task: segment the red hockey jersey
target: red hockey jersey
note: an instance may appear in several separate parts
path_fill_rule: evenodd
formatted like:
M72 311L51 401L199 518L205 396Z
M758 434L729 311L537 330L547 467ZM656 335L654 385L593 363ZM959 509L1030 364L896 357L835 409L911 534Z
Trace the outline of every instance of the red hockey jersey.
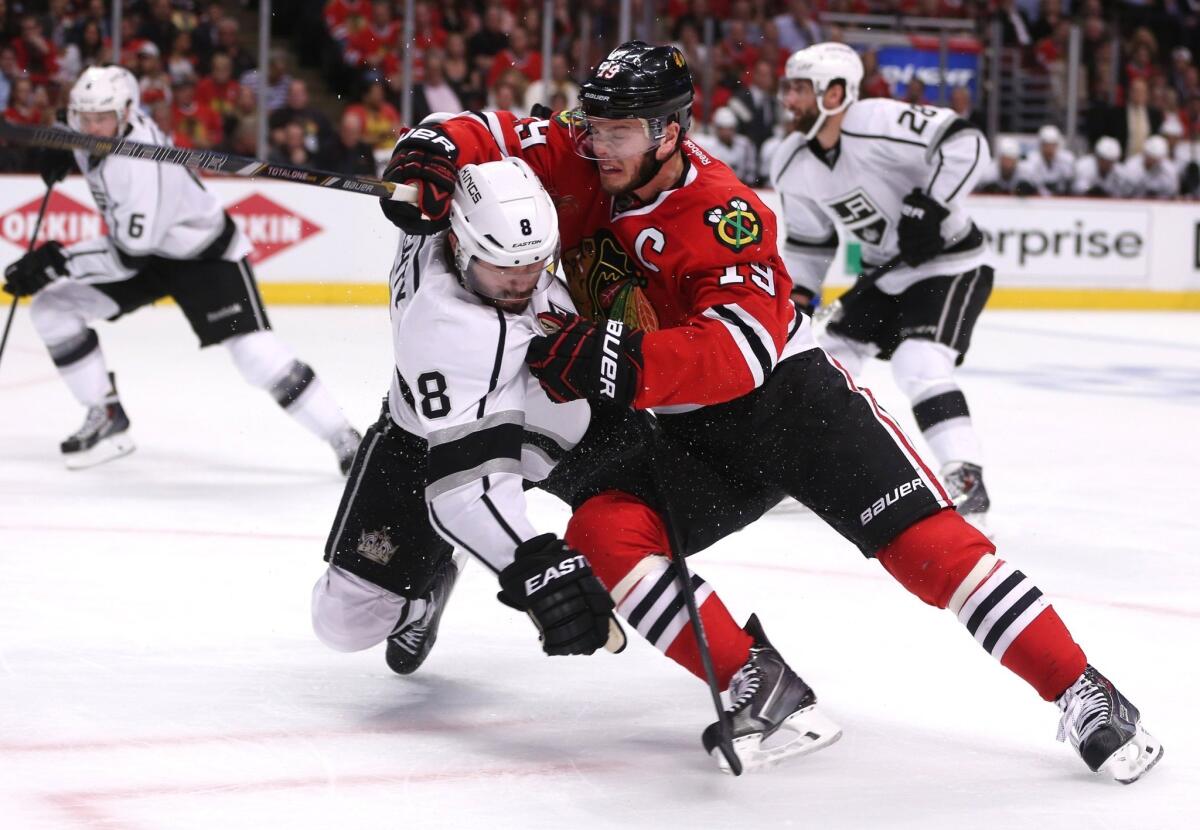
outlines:
M456 116L442 124L460 149L459 165L482 163L512 154L526 159L558 207L565 277L578 309L596 319L615 317L643 330L644 384L633 402L636 408L708 405L738 398L764 383L802 321L790 300L791 282L776 246L776 218L732 172L689 140L683 142L685 172L679 184L649 203L618 212L613 198L601 189L595 163L576 155L563 113L548 119L520 119L508 112Z

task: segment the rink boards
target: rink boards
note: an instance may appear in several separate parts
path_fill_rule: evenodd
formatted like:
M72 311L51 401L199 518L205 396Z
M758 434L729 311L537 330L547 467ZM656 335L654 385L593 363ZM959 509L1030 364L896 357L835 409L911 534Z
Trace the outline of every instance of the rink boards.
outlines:
M1197 203L976 196L968 200L972 214L991 242L998 283L990 306L1008 308L1116 309L1200 309L1200 207ZM395 230L382 218L374 198L286 183L207 178L204 184L216 194L255 246L252 259L267 302L305 304L368 304L386 302L388 272L395 249ZM35 176L0 176L0 264L17 258L27 245L45 187ZM82 177L72 176L55 189L40 236L68 244L102 235L103 224ZM849 284L846 251L841 250L828 277L832 295ZM772 190L759 193L771 209L778 209L778 198Z

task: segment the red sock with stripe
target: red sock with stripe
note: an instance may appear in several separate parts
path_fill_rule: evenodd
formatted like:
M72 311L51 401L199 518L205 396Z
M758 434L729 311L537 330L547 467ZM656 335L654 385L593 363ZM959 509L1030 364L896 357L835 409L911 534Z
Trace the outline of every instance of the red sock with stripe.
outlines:
M667 553L670 549L665 526L659 516L643 502L622 492L608 491L592 498L574 512L564 537L568 545L586 555L595 574L612 594L619 614L658 649L701 679L706 678L678 582L678 574ZM720 688L727 689L732 675L747 661L753 640L734 620L712 588L693 571L692 583Z
M1087 664L1085 655L1040 590L1023 573L994 555L994 545L952 509L938 512L909 527L878 553L876 558L905 588L931 606L950 609L982 646L1005 666L1030 684L1045 700L1054 700L1080 676Z

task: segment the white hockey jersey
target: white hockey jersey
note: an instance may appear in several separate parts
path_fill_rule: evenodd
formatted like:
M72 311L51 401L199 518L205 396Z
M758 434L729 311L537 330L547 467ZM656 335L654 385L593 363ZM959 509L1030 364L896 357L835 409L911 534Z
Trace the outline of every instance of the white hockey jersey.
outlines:
M1115 162L1107 173L1101 173L1099 162L1094 154L1090 154L1077 161L1072 191L1076 195L1092 195L1119 198L1129 198L1133 192L1133 184L1129 179L1122 164Z
M759 175L758 153L752 141L744 135L735 133L731 144L725 144L716 136L697 136L693 138L705 151L730 167L739 180L748 185L754 185Z
M946 244L942 254L916 268L898 264L875 284L885 293L898 294L923 278L964 273L984 263L987 244L963 205L963 198L973 190L976 179L991 160L987 144L980 132L949 109L910 105L888 99L870 99L854 103L846 112L839 145L825 155L834 161L829 167L797 132L786 138L772 159L771 181L779 193L787 236L782 254L795 284L818 292L838 245L838 235L861 244L864 271L888 262L898 254L897 225L904 197L918 187L951 211L940 227Z
M1175 162L1170 159L1161 159L1152 166L1146 165L1145 154L1138 154L1126 160L1122 166L1122 172L1128 182L1129 196L1141 198L1162 199L1170 199L1179 195L1179 173Z
M187 167L122 156L107 156L94 160L81 150L73 153L107 226L108 235L102 239L79 242L67 248L69 276L82 282L112 282L127 279L139 271L146 257L153 256L179 260L212 259L239 260L250 254L251 246L210 191ZM142 143L169 146L171 142L152 121L138 113L133 113L125 138Z
M1058 148L1051 162L1047 162L1040 150L1032 153L1019 164L1018 176L1027 180L1041 192L1049 194L1064 195L1070 193L1075 173L1075 155L1066 150Z
M402 233L390 280L391 312L395 365L389 397L390 416L400 427L429 441L426 498L432 525L447 541L499 570L512 562L516 545L539 534L527 519L523 480L540 481L581 440L591 420L587 401L553 404L523 362L530 340L542 333L535 315L552 309L575 311L565 287L556 281L520 314L507 313L485 303L460 285L447 260L444 234L411 237Z

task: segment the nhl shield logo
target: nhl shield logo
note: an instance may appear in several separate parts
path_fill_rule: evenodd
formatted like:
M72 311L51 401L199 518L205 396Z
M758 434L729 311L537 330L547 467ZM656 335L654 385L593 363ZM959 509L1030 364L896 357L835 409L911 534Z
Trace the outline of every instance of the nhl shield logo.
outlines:
M870 245L880 245L888 229L888 221L869 196L861 187L848 194L837 198L829 203L843 225L862 241Z
M382 565L387 565L398 547L392 543L389 533L391 528L385 526L379 530L373 531L362 531L356 550L365 558Z
M712 226L717 241L736 252L759 241L762 235L762 225L760 219L747 202L741 199L733 198L724 206L716 206L705 211L705 222Z

